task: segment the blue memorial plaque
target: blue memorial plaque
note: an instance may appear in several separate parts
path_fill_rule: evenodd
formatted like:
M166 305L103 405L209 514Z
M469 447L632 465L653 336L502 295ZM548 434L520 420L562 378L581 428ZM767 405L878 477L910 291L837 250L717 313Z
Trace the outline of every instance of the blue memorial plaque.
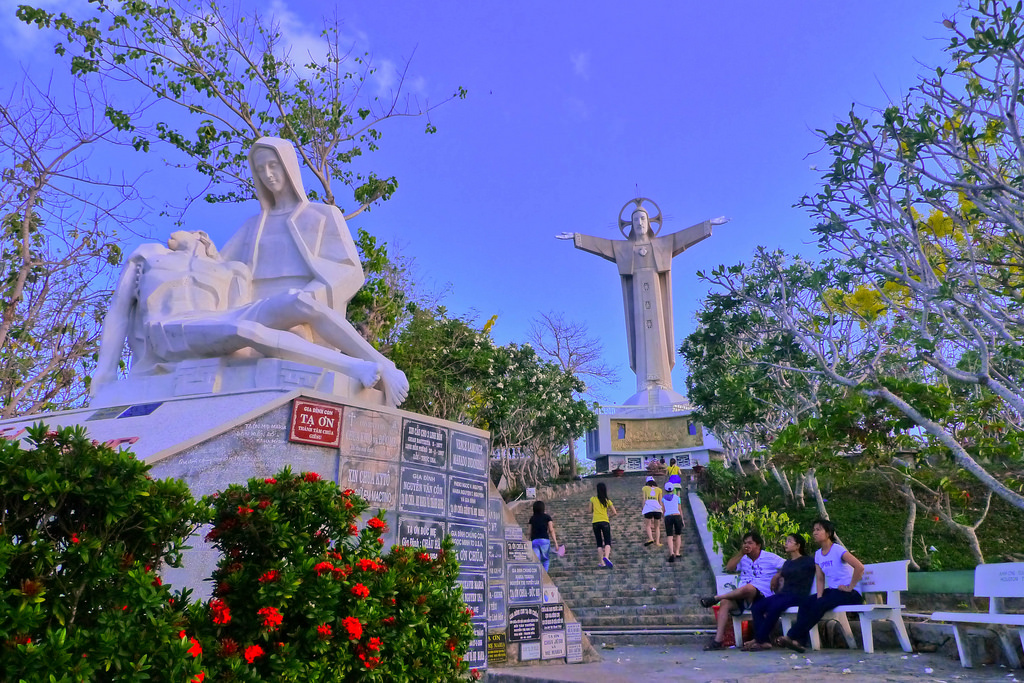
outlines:
M404 420L402 432L402 462L421 466L445 469L447 461L448 431L442 427L412 420Z
M452 522L448 524L448 532L451 536L458 562L462 568L477 568L483 571L486 567L486 532L484 526L471 525Z
M462 597L466 605L474 611L474 618L487 619L487 583L485 575L481 573L461 573L457 579L458 584L462 587Z
M492 580L500 580L505 578L505 543L501 541L488 541L487 571L488 578Z
M487 516L487 483L451 476L448 485L448 516L452 519L460 519L482 524L486 522Z
M446 475L432 471L403 466L400 471L398 493L398 511L441 517L445 517L445 510Z
M488 617L488 627L494 629L505 628L506 624L506 589L503 584L495 583L490 583L488 589L488 599L487 603Z
M500 495L496 491L492 491L488 499L487 508L487 527L488 537L492 540L501 539L504 534L504 516L503 512L504 504L503 500Z
M451 436L451 446L450 471L474 476L481 479L486 479L489 472L489 455L488 439L456 431L452 431Z
M480 621L473 621L471 624L473 632L466 655L464 656L464 660L470 668L485 669L487 665L487 626L486 622Z
M425 548L432 557L436 557L445 534L445 523L441 520L399 516L396 543L401 546L408 547L418 547Z
M541 582L541 568L539 564L519 564L513 563L507 565L508 602L512 604L533 603L540 603L543 599L543 592Z

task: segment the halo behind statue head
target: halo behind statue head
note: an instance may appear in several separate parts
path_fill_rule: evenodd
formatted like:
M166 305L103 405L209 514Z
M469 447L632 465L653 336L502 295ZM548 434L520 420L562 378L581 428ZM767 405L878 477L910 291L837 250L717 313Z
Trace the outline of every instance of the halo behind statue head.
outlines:
M620 211L618 222L620 231L627 240L631 234L625 230L626 226L632 226L632 214L639 210L643 210L648 216L648 220L652 234L657 237L661 229L663 218L660 208L654 201L647 198L637 198L629 201L624 205ZM654 207L656 213L653 217L650 211L642 205L647 202ZM635 207L630 211L628 220L623 218L624 211L632 205ZM656 223L657 229L653 228Z

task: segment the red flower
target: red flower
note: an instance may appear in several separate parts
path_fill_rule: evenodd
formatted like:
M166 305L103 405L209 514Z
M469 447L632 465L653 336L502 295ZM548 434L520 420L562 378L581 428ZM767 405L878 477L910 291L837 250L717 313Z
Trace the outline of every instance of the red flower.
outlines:
M471 617L475 615L475 613L473 609L472 608L468 608L464 610L465 614Z
M200 643L192 636L190 639L191 646L187 652L194 657L199 657L202 653L202 649Z
M381 646L381 641L379 637L373 637L368 640L367 647L370 650L379 651Z
M446 645L450 651L454 652L456 648L457 642L453 639L449 639L446 643Z
M202 683L205 679L205 672L201 671L197 676L196 676L191 679L191 683Z
M318 635L321 640L326 640L332 637L332 630L329 624L325 623L317 626L317 631Z
M378 570L379 566L375 560L371 559L361 559L356 562L357 567L362 571L373 571Z
M32 643L31 637L25 634L18 634L8 641L7 641L10 645L14 646L21 645L27 645Z
M934 519L935 522L938 522L940 518L937 516L935 516Z
M217 599L213 599L210 604L211 618L213 623L222 625L230 622L232 617L231 618L230 610L223 600Z
M267 484L276 484L277 482L278 481L274 478L265 478L264 481Z
M364 659L364 664L367 669L371 670L377 667L380 663L380 658L373 656Z
M80 543L80 539L78 537L77 533L72 533L71 538L71 543L76 544Z
M352 587L351 592L354 595L361 598L365 598L369 596L370 592L368 588L364 584L358 583Z
M261 583L276 582L280 577L278 570L268 570L261 575L258 580L260 584Z
M352 535L356 535L360 532L358 528L355 524L351 524L349 527L349 534Z
M224 638L220 643L219 656L223 658L236 654L239 649L237 642L230 638Z
M426 553L421 553L417 555L418 559L423 562L430 562L431 560L430 556Z
M472 668L469 673L472 680L481 680L481 672L476 668Z
M344 508L347 509L351 509L354 507L352 502L347 500L346 500L344 504Z
M380 530L386 530L387 526L385 521L377 517L374 517L367 521L367 524L370 528Z
M313 483L321 480L320 474L313 472L307 472L303 474L303 479L307 482Z
M362 635L362 626L359 620L353 617L345 617L342 622L342 624L348 632L348 636L350 640L358 640Z
M253 645L246 648L244 652L244 657L248 663L252 664L254 660L264 654L264 651L261 646L257 645Z
M396 620L394 616L390 616L383 619L382 623L389 626L394 624Z
M352 567L348 565L343 566L345 567L338 567L334 569L333 574L336 579L344 579L348 577L352 572Z
M238 506L237 510L239 515L244 516L254 511L253 509L243 505L242 506Z
M37 595L41 589L41 583L27 579L21 581L21 591L24 596L31 597Z
M354 490L350 489L345 489L342 493L343 496L348 497L354 494Z
M314 570L319 577L326 573L333 572L335 568L330 562L323 561L315 565Z
M274 607L266 607L258 610L257 614L263 618L262 624L270 630L272 631L277 629L281 624L283 620L283 615Z
M270 504L270 503L269 499L262 499L258 505L259 509L266 509Z
M162 586L162 581L161 577L157 576L156 576L152 582L152 585L157 587Z

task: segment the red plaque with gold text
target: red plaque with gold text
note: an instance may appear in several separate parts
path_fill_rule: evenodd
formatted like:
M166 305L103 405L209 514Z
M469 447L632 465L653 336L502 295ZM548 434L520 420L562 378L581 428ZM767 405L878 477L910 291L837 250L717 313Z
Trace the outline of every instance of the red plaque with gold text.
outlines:
M289 433L289 441L337 448L340 444L341 430L342 407L303 399L295 399L293 403L292 417Z

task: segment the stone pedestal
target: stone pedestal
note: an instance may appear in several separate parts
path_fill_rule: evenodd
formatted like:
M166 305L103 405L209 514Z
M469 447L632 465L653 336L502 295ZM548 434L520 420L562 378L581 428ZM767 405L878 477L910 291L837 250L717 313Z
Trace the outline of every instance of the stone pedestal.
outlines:
M353 490L371 504L370 514L385 508L389 531L384 537L385 547L395 544L438 550L445 535L452 537L462 570L459 580L466 603L475 611L475 636L466 660L472 667L487 668L489 651L496 666L543 658L573 662L599 659L569 608L562 601L489 478L490 448L488 432L380 405L370 393L344 398L323 389L339 379L329 373L285 361L265 359L240 368L221 361L190 361L143 387L129 387L130 392L144 391L145 400L120 404L118 383L91 408L0 421L0 437L19 439L28 425L42 420L52 427L84 425L93 439L129 449L152 466L152 477L184 479L197 498L253 478L270 477L287 465L297 472L315 472ZM208 580L218 560L216 550L202 539L209 530L203 528L191 540L184 567L164 571L165 582L193 589L199 600L210 595ZM522 620L534 613L548 617L534 629ZM262 380L279 387L260 389Z

